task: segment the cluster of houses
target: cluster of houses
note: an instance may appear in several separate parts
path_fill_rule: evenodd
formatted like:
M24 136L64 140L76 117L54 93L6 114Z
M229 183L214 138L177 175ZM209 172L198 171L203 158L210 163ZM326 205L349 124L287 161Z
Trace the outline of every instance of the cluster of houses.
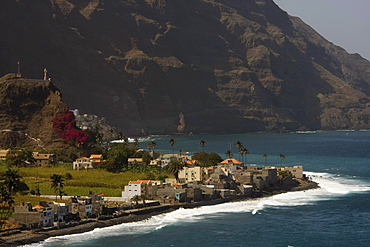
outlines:
M37 227L47 227L62 223L68 222L74 220L78 220L86 218L96 217L102 213L104 199L102 194L93 194L91 193L85 197L78 196L70 197L67 205L64 203L59 203L51 201L40 201L39 205L32 206L32 204L26 202L14 207L14 219L16 223L32 228Z
M209 167L194 166L194 162L187 162L188 166L184 167L178 174L179 181L172 179L168 179L164 182L160 181L144 180L130 181L122 193L123 200L129 202L134 195L142 196L150 200L157 200L163 203L168 203L195 202L220 198L225 198L238 195L251 196L253 193L265 190L272 190L283 187L281 185L291 185L298 182L295 180L304 178L302 166L286 167L279 167L251 168L245 167L243 163L235 159L230 158L223 161L215 166ZM283 170L287 175L283 177L279 175Z
M178 179L166 179L165 181L145 180L130 181L125 187L120 200L129 204L136 195L145 200L150 200L165 204L190 203L239 196L252 196L256 193L263 191L272 191L281 188L285 185L290 185L297 183L297 179L304 179L303 166L285 167L266 167L262 168L246 167L244 163L232 158L228 158L214 166L206 167L199 166L191 156L174 154L164 154L154 159L151 164L165 166L175 159L185 162L186 166L178 173ZM68 204L45 201L41 201L39 205L32 206L29 202L15 207L15 223L30 226L52 226L58 223L85 218L95 217L102 214L106 214L103 195L90 193L87 197L70 197ZM73 162L73 170L91 169L103 161L103 156L99 154L93 154L88 157L80 157ZM41 166L53 163L54 155L34 152L35 164ZM140 158L128 158L129 165L142 165L144 161ZM0 150L0 159L5 159L8 150Z
M102 155L100 154L91 154L90 157L81 157L77 159L73 162L73 169L76 170L90 169L95 167L98 164L104 161ZM167 165L174 159L181 160L184 162L191 162L191 155L175 154L164 154L160 155L157 155L158 157L151 159L149 165L165 167ZM128 158L128 164L129 166L140 165L144 165L144 161L143 158ZM153 158L155 156L155 152L150 152Z
M55 155L53 154L45 154L38 152L34 152L32 153L34 160L34 164L32 165L39 166L50 165L54 163ZM5 160L6 158L6 156L10 150L11 149L8 149L4 150L0 150L0 160Z

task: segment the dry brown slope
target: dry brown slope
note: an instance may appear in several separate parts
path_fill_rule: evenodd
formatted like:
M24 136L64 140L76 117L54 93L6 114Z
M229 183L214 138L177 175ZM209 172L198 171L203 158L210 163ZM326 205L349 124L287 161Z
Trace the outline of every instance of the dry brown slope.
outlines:
M0 45L0 70L4 73L11 71L19 58L22 62L24 73L31 77L36 77L39 70L46 66L63 94L67 104L84 112L106 117L108 122L127 134L140 133L143 128L146 133L172 133L181 130L185 132L217 132L276 131L314 129L369 128L368 117L368 105L370 93L369 62L357 55L351 55L327 41L300 20L289 16L270 0L171 0L110 0L37 0L32 2L23 0L6 0L0 4L0 32L5 36ZM179 115L184 116L179 128Z
M13 74L8 74L0 79L0 148L29 146L30 147L50 147L58 138L53 129L52 122L57 112L69 109L62 101L60 91L49 81L37 80L31 80L24 78L18 78Z

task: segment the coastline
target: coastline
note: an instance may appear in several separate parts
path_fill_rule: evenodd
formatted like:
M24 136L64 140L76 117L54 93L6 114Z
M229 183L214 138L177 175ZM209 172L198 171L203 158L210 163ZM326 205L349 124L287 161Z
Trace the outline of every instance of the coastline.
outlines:
M52 237L75 234L91 231L97 228L102 228L116 225L124 223L135 222L144 220L156 215L162 214L174 211L180 208L194 208L203 206L214 205L228 202L253 200L264 197L270 197L277 194L298 191L302 191L319 188L319 185L315 182L304 182L306 183L301 183L297 186L293 187L286 187L276 190L268 192L265 191L253 197L238 196L228 197L228 198L184 204L168 205L155 206L141 209L131 210L126 215L104 220L92 219L83 221L73 226L57 229L42 229L34 231L16 231L15 233L8 236L1 236L0 242L0 246L17 246L41 242L46 239Z

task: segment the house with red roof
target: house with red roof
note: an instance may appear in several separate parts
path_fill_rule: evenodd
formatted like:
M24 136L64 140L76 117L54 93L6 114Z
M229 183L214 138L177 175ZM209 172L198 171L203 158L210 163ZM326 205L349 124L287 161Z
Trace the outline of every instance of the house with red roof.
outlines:
M35 205L33 208L31 203L23 203L19 206L15 206L14 209L14 214L15 222L18 224L22 224L28 226L53 226L54 222L54 211L52 208L39 205Z
M91 154L89 158L85 157L81 157L77 159L73 162L73 169L76 170L87 169L94 168L96 164L98 164L104 161L103 159L103 155L101 154Z
M93 161L89 158L85 157L81 157L77 159L73 162L73 170L80 170L84 169L93 168Z
M130 181L127 186L126 185L124 191L122 191L122 197L125 198L125 199L128 203L132 197L136 195L141 196L141 195L145 195L148 196L148 190L149 184L151 184L150 180L140 180L136 181Z
M101 154L91 154L89 158L92 162L93 160L93 163L101 163L103 160L103 155Z

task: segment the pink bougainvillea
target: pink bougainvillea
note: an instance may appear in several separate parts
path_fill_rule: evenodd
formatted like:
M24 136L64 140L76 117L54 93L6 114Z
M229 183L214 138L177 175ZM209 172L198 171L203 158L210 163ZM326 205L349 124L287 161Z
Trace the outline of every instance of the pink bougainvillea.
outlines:
M68 143L73 145L77 143L82 143L86 141L88 137L88 135L84 133L79 129L76 126L74 115L72 111L63 111L57 113L55 118L53 120L53 126L54 130L58 135L59 137L63 139Z

